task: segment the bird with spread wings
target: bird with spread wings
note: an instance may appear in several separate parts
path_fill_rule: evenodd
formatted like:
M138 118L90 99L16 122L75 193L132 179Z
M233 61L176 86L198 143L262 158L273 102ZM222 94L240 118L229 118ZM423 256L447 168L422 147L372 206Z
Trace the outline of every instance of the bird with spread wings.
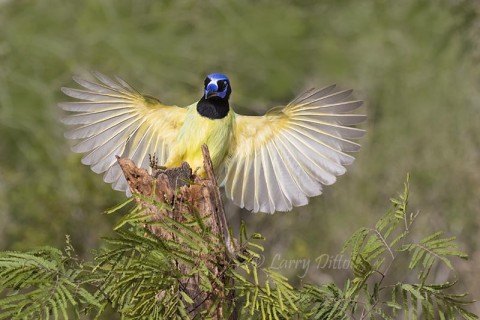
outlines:
M335 91L335 85L306 91L285 106L274 107L263 116L247 116L236 114L228 102L232 91L229 79L224 74L212 73L206 77L201 100L186 107L165 105L153 97L141 94L119 77L113 79L95 72L96 82L73 78L83 89L61 88L64 93L81 101L60 103L60 107L71 113L62 121L74 127L64 135L69 139L80 140L72 149L76 153L86 153L81 162L90 166L95 173L104 173L104 181L112 184L114 189L129 192L129 187L117 162L116 156L131 158L138 166L149 168L149 155L155 155L160 165L168 168L178 166L185 160L193 169L200 168L197 174L204 174L201 146L207 143L219 182L225 189L226 195L237 205L256 212L290 211L293 207L308 204L308 198L321 194L323 185L333 185L337 176L345 173L345 166L354 162L354 157L347 153L358 151L361 145L350 140L364 136L364 130L352 126L365 121L365 115L350 113L362 105L362 101L346 99L351 95L351 90Z

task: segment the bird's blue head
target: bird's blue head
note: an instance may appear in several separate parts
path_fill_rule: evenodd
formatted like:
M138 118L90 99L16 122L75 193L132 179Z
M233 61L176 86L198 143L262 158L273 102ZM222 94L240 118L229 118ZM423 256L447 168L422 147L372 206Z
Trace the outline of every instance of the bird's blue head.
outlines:
M229 78L223 74L219 73L212 73L207 76L204 83L204 98L207 99L214 97L219 97L219 98L228 100L231 92L231 88Z

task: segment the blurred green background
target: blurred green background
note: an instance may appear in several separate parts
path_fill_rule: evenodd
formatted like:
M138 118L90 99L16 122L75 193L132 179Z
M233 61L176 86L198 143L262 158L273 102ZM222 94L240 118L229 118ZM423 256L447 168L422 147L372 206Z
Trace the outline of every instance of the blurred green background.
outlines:
M400 192L407 172L411 173L411 210L422 212L416 227L420 236L441 230L458 237L461 246L470 256L470 261L454 261L460 271L460 284L479 299L480 257L480 48L480 6L477 0L327 1L263 1L178 0L166 1L87 0L81 1L44 0L40 1L0 0L0 249L24 249L42 245L63 246L65 234L71 235L73 243L84 257L100 245L100 237L108 235L117 216L106 216L104 210L123 201L124 195L111 189L102 179L80 163L80 156L69 151L70 144L63 137L64 127L58 120L64 115L55 104L68 99L60 93L60 86L73 86L72 75L89 76L88 71L97 70L109 75L119 75L141 91L161 98L164 103L187 105L199 99L204 76L215 71L229 74L233 89L232 101L238 111L259 114L274 105L287 102L306 88L336 83L342 88L355 88L355 97L367 101L363 110L370 117L363 127L369 131L361 141L363 148L347 174L308 205L287 214L264 215L247 213L227 204L228 213L233 226L246 219L249 232L261 232L267 237L265 264L273 264L275 256L284 259L311 259L326 254L333 257L340 253L342 245L356 229L373 224L389 208L389 198ZM283 268L282 272L296 282L337 282L340 286L348 275L346 270L311 267L304 278L299 278L306 272L298 268ZM449 275L444 269L435 271L437 280ZM397 273L400 278L409 277L401 268ZM473 310L480 314L478 303Z

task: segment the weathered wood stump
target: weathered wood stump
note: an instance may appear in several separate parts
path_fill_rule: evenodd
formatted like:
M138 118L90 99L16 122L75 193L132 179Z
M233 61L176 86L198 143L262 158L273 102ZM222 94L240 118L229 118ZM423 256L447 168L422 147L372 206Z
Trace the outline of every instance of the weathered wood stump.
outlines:
M213 237L217 250L200 257L207 266L212 274L216 276L222 284L214 288L214 292L206 293L200 288L200 280L197 276L181 282L182 290L195 302L188 304L192 316L204 310L208 310L214 305L216 310L211 314L213 319L224 319L222 305L226 300L234 297L226 297L224 286L231 279L226 279L222 269L229 263L231 255L236 251L230 239L228 227L221 196L207 147L205 144L202 148L205 170L207 174L206 178L195 175L187 163L183 163L181 167L163 170L155 170L151 176L145 169L137 167L130 159L118 158L119 163L127 180L133 195L141 195L145 197L135 197L138 204L144 208L151 221L160 222L168 218L181 223L185 221L186 214L196 213L216 237ZM150 231L160 239L177 241L181 242L168 228L162 228L161 222L154 225L146 224ZM191 268L180 261L173 261L179 271L186 275ZM163 207L156 205L151 201L144 200L153 198L157 202L167 204ZM159 296L163 295L159 291ZM192 256L196 256L193 252Z

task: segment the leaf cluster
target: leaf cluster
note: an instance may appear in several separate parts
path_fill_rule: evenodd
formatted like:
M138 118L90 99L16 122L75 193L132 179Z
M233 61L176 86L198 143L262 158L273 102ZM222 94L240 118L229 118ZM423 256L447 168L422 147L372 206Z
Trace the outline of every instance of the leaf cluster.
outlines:
M90 273L83 263L78 260L67 236L67 244L64 251L49 247L38 248L27 252L0 252L0 319L58 319L79 318L81 313L93 308L99 308L101 304L85 285L85 279Z
M284 276L268 268L261 267L259 262L263 248L260 242L263 238L258 234L249 235L242 224L235 254L227 254L222 237L213 233L196 213L187 214L182 222L167 218L153 222L142 207L137 206L117 224L114 237L104 239L106 246L96 253L93 261L79 261L67 237L67 246L63 251L51 248L41 248L25 252L0 252L0 319L79 319L84 313L88 318L101 319L111 309L122 319L195 319L212 318L267 319L390 319L400 318L451 319L478 319L465 308L471 302L466 293L457 293L453 258L467 258L457 247L453 237L446 237L439 231L418 240L411 230L419 213L408 213L409 184L407 179L403 193L397 198L391 200L392 206L373 228L361 228L346 242L344 250L350 252L353 277L341 287L335 284L307 285L295 289ZM432 280L432 270L443 268L454 274L454 279L439 283ZM151 231L153 227L160 227L172 234L171 238L159 238ZM405 269L408 276L404 279L393 278L391 270L395 267ZM408 256L408 265L401 266L401 255ZM192 284L201 289L196 295L192 294ZM128 204L129 200L112 211Z
M345 298L353 298L357 304L351 309L352 314L358 314L360 318L379 319L393 319L397 317L404 319L415 319L419 318L432 319L450 319L454 318L471 319L477 319L475 315L466 310L464 306L474 302L467 298L467 293L456 293L452 290L457 280L437 283L431 273L434 268L438 269L445 267L456 276L451 259L456 258L466 259L467 255L459 250L454 237L444 237L443 232L436 232L425 237L418 241L412 232L412 228L419 213L409 213L408 209L409 189L409 176L407 176L403 193L397 198L391 200L392 206L376 224L374 228L360 228L344 246L344 250L351 250L351 262L354 278L345 285ZM401 279L396 279L391 275L391 271L394 266L402 269L408 281ZM402 266L399 257L407 254L408 266Z

